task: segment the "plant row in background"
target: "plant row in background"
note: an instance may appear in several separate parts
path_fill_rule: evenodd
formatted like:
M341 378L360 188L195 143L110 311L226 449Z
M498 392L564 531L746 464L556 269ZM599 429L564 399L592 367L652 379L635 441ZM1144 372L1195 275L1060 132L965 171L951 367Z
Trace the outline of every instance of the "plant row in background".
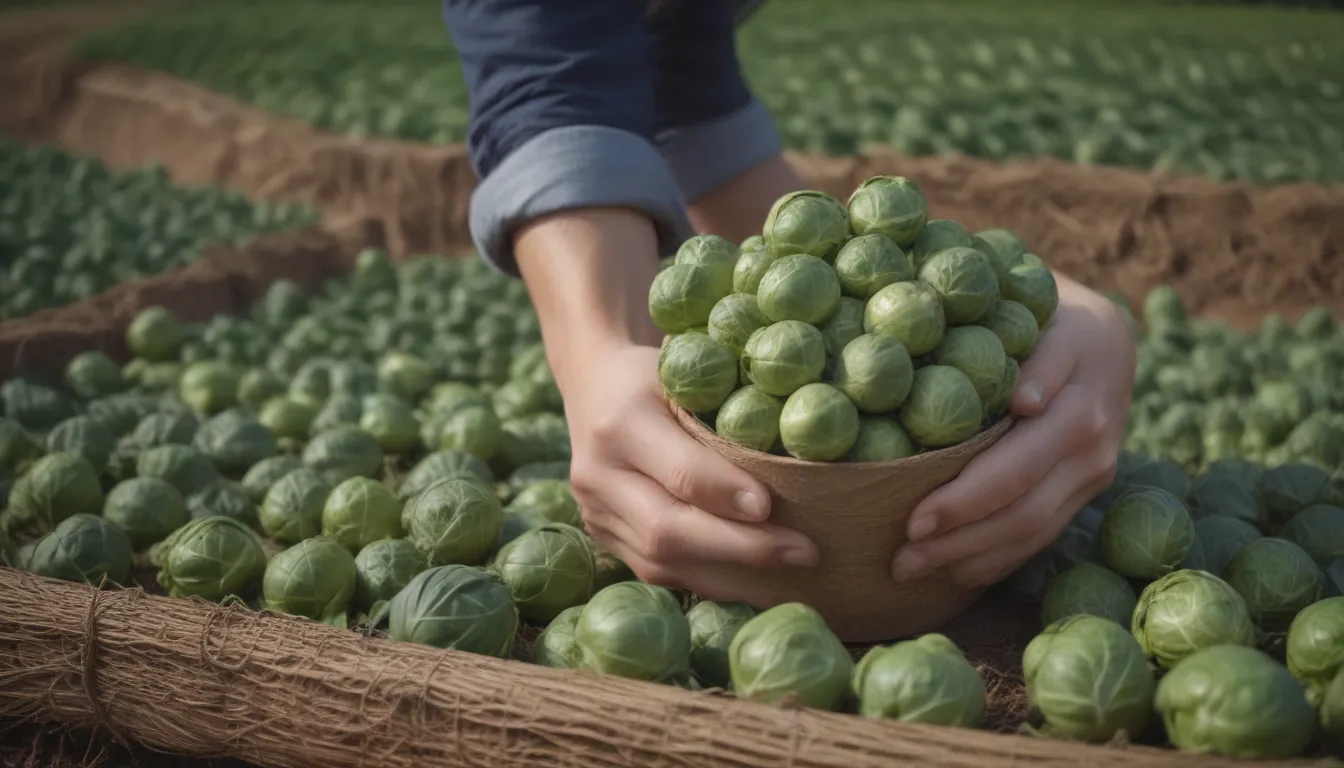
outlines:
M1340 181L1344 176L1344 52L1332 42L1344 34L1344 20L1335 15L1149 3L1137 8L1034 2L1006 6L984 2L854 2L842 12L813 0L771 0L741 31L739 49L749 79L775 116L790 147L836 155L856 154L874 141L914 155L955 151L999 160L1049 155L1077 162L1190 171L1219 179ZM160 13L82 42L84 55L122 60L179 75L261 107L301 118L334 132L437 142L462 141L470 115L461 72L436 4L427 0L390 5L292 3L251 8L241 15L230 5Z
M0 139L0 286L0 321L22 317L42 309L61 306L94 296L116 285L171 270L197 260L208 245L244 241L262 234L312 223L316 217L312 211L293 205L250 201L239 195L209 188L175 187L160 166L122 174L112 173L97 159L78 157L51 147L32 147Z

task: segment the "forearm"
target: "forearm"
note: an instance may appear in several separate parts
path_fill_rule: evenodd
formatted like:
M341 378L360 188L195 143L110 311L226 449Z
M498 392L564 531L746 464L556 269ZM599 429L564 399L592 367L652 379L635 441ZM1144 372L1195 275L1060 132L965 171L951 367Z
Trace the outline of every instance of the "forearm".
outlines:
M595 350L633 344L658 345L661 335L648 316L647 295L658 266L658 237L652 220L645 214L632 208L592 207L560 212L533 220L519 229L513 242L518 265L537 311L551 367L562 384L575 366L583 366Z
M782 154L776 154L692 202L690 206L690 219L698 232L716 234L738 243L750 236L759 234L770 209L776 200L786 194L806 188L806 184L785 160Z

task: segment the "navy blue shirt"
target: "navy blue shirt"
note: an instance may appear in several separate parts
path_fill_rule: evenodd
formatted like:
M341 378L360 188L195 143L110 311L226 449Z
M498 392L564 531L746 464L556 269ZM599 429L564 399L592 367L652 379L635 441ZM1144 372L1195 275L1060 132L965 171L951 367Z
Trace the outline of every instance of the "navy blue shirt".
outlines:
M472 199L470 220L473 237L482 254L500 269L516 275L512 246L513 232L526 221L555 211L601 205L622 205L642 210L654 220L665 252L691 233L684 206L780 151L780 140L767 112L751 92L741 72L735 49L736 25L759 5L759 0L443 0L444 19L460 55L472 113L467 142L472 164L481 182Z

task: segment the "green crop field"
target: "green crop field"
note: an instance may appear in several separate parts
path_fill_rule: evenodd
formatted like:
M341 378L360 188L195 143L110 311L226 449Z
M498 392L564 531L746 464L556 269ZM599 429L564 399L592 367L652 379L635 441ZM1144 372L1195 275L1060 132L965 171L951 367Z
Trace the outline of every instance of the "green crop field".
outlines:
M1344 15L1296 10L1145 3L1024 2L1018 3L851 0L842 7L813 0L773 0L742 29L739 48L752 83L774 112L791 147L837 155L853 154L875 141L915 154L957 152L1002 159L1047 155L1074 161L1193 171L1216 178L1337 181L1344 178L1344 45ZM164 12L82 42L88 56L126 60L186 77L261 107L292 115L337 132L439 142L461 140L469 115L462 78L435 2L407 0L386 4L340 3L218 4Z

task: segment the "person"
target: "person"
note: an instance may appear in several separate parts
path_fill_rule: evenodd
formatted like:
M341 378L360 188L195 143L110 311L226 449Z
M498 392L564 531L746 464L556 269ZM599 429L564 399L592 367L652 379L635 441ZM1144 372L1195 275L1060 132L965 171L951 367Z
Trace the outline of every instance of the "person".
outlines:
M761 568L811 568L819 562L816 546L801 534L770 522L770 495L756 479L688 436L673 419L656 377L661 336L648 317L647 294L660 260L690 234L713 233L737 242L759 231L774 200L805 185L786 162L768 111L749 89L735 54L735 27L761 3L723 0L444 0L443 12L470 93L469 155L480 181L470 200L470 231L480 253L501 271L524 279L539 317L547 356L564 399L572 446L571 482L588 531L646 582L694 591L712 599L734 599L730 588L703 575L708 562L738 562ZM1021 420L997 443L921 503L908 520L909 541L893 558L892 577L904 581L940 568L968 587L993 583L1049 544L1083 506L1111 482L1130 398L1135 361L1130 331L1112 301L1061 276L1058 311L1023 370L1010 407Z

